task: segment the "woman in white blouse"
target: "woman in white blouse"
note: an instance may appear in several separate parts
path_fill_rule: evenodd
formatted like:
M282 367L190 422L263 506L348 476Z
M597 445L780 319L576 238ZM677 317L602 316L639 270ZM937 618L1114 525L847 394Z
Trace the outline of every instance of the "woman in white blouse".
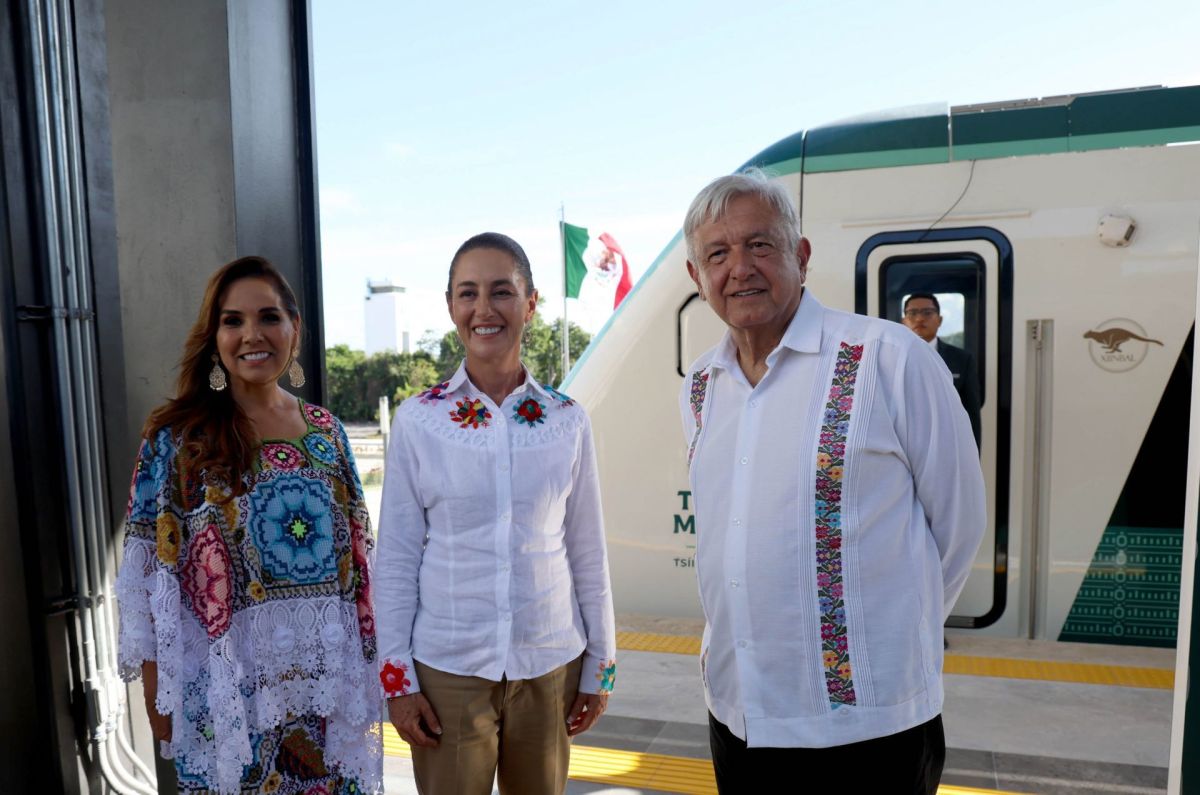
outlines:
M495 778L501 793L561 793L565 788L570 737L589 729L604 710L615 675L615 629L591 428L583 408L551 387L539 385L519 359L523 330L536 311L537 296L527 255L513 239L488 232L467 240L451 260L447 304L467 356L451 379L403 402L393 421L381 509L375 594L382 681L391 722L412 748L415 777L421 793L490 793Z

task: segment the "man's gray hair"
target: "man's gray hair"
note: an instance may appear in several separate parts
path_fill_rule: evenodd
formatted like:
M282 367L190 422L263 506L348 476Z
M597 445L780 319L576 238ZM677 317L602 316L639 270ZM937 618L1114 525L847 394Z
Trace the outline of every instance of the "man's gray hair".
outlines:
M742 172L720 177L712 181L695 197L686 214L683 228L689 261L698 266L695 232L701 225L720 219L727 211L729 203L735 198L746 195L756 196L774 209L778 219L778 230L782 233L787 250L794 254L800 244L801 235L799 214L789 191L781 182L773 181L767 173L757 168L749 168Z

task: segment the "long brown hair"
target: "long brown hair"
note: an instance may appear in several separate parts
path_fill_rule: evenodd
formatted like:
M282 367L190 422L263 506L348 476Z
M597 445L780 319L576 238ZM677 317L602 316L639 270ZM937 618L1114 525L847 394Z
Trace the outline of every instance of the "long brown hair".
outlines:
M243 475L251 471L258 443L253 426L228 389L220 392L211 389L208 380L215 354L221 299L233 283L245 278L260 278L272 283L284 309L298 327L299 311L294 292L281 273L265 258L248 255L228 263L215 272L208 282L197 319L187 336L180 363L175 397L152 411L144 426L142 435L151 441L165 427L183 444L181 451L189 460L189 470L204 473L207 484L229 487L235 496L244 492Z

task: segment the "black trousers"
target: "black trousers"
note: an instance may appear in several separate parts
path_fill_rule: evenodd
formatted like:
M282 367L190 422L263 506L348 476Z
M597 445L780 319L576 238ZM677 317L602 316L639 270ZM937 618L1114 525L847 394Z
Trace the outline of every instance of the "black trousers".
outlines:
M758 795L762 793L826 793L836 791L877 795L935 795L945 762L945 741L941 716L897 734L846 745L826 748L801 748L749 747L709 713L710 744L719 795Z

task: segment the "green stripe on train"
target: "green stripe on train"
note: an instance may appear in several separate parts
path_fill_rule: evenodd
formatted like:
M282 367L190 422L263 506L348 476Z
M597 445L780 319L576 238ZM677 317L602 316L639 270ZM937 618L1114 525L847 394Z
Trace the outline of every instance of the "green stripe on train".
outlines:
M1059 637L1060 641L1093 642L1146 646L1175 647L1178 620L1183 537L1181 528L1144 528L1113 525L1106 528Z

